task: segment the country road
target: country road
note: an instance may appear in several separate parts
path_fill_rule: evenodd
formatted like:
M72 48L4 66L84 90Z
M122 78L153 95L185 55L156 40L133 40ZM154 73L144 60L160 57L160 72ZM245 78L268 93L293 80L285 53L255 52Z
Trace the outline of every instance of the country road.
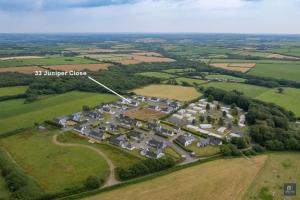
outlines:
M120 181L117 180L115 176L115 170L114 172L115 167L111 160L99 149L88 145L71 143L62 143L57 140L57 136L58 136L57 134L53 136L52 141L55 145L66 147L80 147L89 149L95 152L105 159L109 167L109 171L110 171L109 175L103 186L104 187L106 187L114 185L120 182Z

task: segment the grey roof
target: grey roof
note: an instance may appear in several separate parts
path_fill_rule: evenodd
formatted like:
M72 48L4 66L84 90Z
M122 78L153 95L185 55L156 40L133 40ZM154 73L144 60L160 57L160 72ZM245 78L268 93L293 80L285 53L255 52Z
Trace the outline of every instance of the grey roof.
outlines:
M127 139L126 135L120 135L116 137L115 137L110 140L110 143L115 145L119 145L123 142L127 140Z
M154 139L152 139L148 141L148 145L155 148L163 148L164 147L164 143L156 140Z
M128 135L129 137L141 139L143 138L143 133L136 131L131 131Z
M89 132L89 135L93 137L100 138L102 138L104 134L104 132L103 131L98 129L99 130L93 130Z

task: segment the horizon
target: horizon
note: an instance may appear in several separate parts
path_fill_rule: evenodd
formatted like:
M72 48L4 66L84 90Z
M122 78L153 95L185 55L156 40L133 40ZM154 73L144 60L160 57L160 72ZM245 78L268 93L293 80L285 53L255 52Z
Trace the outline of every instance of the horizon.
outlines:
M247 34L263 34L296 35L300 34L300 27L296 26L297 22L296 20L300 18L300 0L289 0L285 1L275 0L212 0L208 1L194 0L69 0L65 1L51 0L0 0L0 33L112 33L193 33L197 34L202 33Z

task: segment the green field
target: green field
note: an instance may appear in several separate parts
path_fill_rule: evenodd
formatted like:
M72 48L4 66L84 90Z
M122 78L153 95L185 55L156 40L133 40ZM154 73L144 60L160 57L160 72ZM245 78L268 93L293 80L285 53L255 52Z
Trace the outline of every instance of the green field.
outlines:
M248 72L248 74L259 76L276 78L278 79L282 79L300 82L300 64L268 64L258 63L257 65Z
M181 77L179 78L175 78L176 82L182 84L184 82L185 82L191 85L196 84L202 84L206 82L205 80L196 79L190 78Z
M88 176L97 176L100 178L105 178L108 173L108 166L104 159L95 152L89 149L78 147L61 147L52 143L53 132L39 132L32 130L20 134L4 138L0 141L1 145L5 148L20 167L37 181L42 188L49 192L55 192L62 191L66 188L77 186L82 186L82 185Z
M1 175L0 177L0 200L8 199L10 194L10 193L7 187L3 177Z
M17 86L13 87L6 87L0 88L0 97L3 96L8 96L20 94L24 93L28 88L27 86Z
M299 167L300 159L300 154L295 152L290 152L288 153L273 153L269 154L268 158L263 167L255 178L248 190L244 196L243 200L250 200L257 199L262 200L285 199L283 195L283 183L298 182L300 181ZM300 195L297 192L297 196L288 198L286 199L292 200L299 199ZM297 191L300 191L300 185L297 183Z
M197 156L204 157L215 155L219 153L220 153L220 149L219 146L210 146L202 147L200 148L196 146L196 142L192 143L189 147L188 145L188 149L192 150Z
M300 117L300 106L299 102L300 96L300 89L288 88L284 88L284 92L281 94L279 93L277 89L272 89L267 91L256 97L258 99L267 102L271 102L283 107L288 110L292 111L297 115L295 116Z
M163 72L172 73L177 73L188 72L192 72L196 70L193 68L182 68L180 69L173 69L163 70Z
M19 128L23 128L32 126L36 122L42 122L56 117L73 113L81 110L83 105L95 106L99 104L114 101L118 98L114 95L104 94L90 93L74 91L68 93L52 96L48 96L42 99L32 103L25 104L23 99L12 100L0 102L1 111L0 114L0 133L14 130Z
M96 59L100 61L120 61L126 59L130 59L133 57L129 54L91 54L87 55L83 55L78 57L82 57L82 58L86 56L90 58Z
M156 72L146 72L142 73L138 73L138 75L140 75L150 77L154 77L163 79L167 79L171 78L176 77L175 75L167 74L168 73Z
M270 51L283 54L288 55L300 57L300 48L298 47L292 47L284 46L282 47L273 49Z
M245 79L237 77L227 75L217 74L214 74L210 75L206 75L206 78L211 79L217 78L220 79L233 81L240 82L244 82L245 80Z
M136 163L142 159L129 152L125 151L118 148L114 146L104 143L95 143L93 144L89 143L87 139L79 136L77 134L70 132L59 135L58 139L60 142L69 143L76 143L88 145L95 147L99 149L108 156L109 159L111 159L115 166L118 167L126 168Z
M258 86L246 84L240 83L234 83L216 82L210 82L212 83L204 84L202 85L206 88L209 87L213 87L221 89L228 91L236 90L242 92L246 95L250 97L256 97L262 94L268 90L269 90L269 88Z
M82 58L76 57L46 57L48 58L44 58L24 59L20 59L4 60L0 60L0 67L14 67L23 66L42 65L54 65L73 64L80 64L97 63L97 62L90 60Z

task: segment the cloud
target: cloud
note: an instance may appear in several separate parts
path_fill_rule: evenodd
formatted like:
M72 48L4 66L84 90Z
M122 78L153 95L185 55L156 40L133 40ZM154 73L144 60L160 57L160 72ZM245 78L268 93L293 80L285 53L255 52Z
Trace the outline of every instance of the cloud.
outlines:
M129 4L134 3L139 0L0 0L0 10L5 11L22 11L43 10L58 10L74 8L88 8L106 6L118 5L125 4Z

